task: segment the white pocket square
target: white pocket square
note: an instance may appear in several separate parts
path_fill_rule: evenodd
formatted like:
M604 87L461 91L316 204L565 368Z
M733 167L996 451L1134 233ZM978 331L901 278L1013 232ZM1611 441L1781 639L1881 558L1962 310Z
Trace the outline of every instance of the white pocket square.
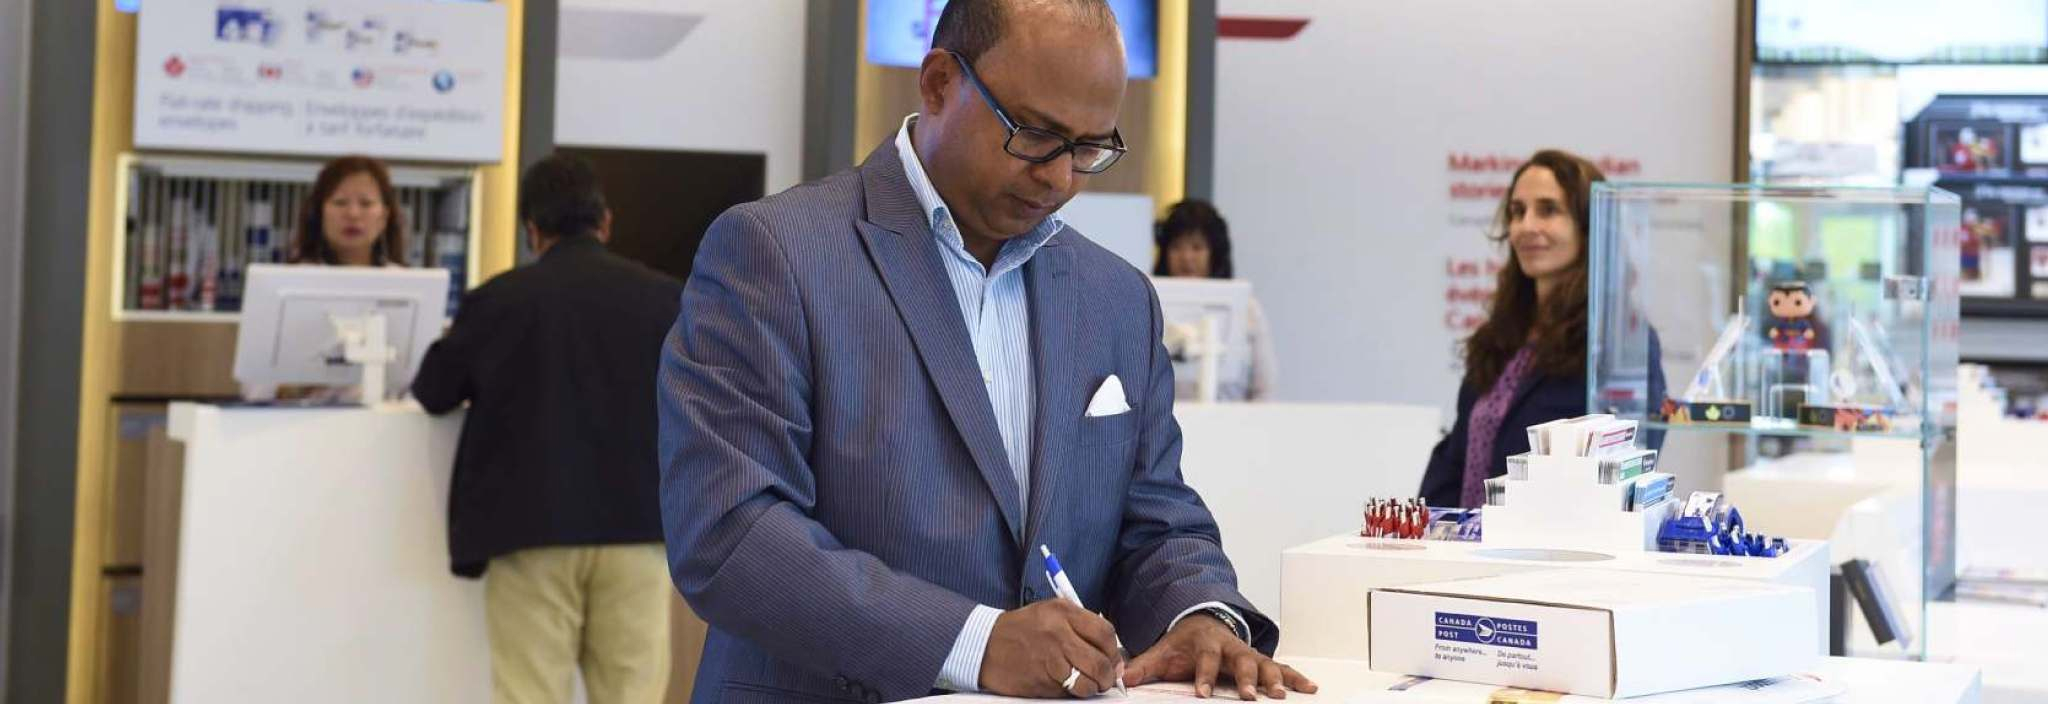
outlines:
M1094 394L1086 409L1085 417L1102 417L1118 415L1132 410L1125 399L1124 390L1119 378L1112 373L1102 384Z

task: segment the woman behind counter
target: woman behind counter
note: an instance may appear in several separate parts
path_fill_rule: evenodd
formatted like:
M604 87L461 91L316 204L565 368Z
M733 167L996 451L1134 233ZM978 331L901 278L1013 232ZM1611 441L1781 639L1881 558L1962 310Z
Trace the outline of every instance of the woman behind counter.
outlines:
M1210 202L1190 198L1173 205L1155 230L1156 256L1153 276L1229 279L1234 278L1228 224ZM1246 328L1250 350L1247 375L1240 379L1224 379L1218 386L1218 401L1270 401L1277 381L1277 360L1262 309L1254 297L1248 303Z
M1505 473L1505 457L1528 451L1525 429L1531 425L1585 414L1587 405L1588 227L1592 184L1606 179L1596 165L1566 151L1539 151L1517 170L1508 193L1496 214L1493 240L1509 245L1508 255L1488 309L1488 319L1464 342L1464 377L1458 393L1456 420L1451 430L1433 449L1419 492L1430 506L1474 507L1485 504L1484 480ZM1649 398L1662 399L1664 386L1657 338L1651 333ZM1660 444L1660 433L1645 433L1648 447Z
M359 266L405 266L405 223L387 167L379 160L361 156L347 156L334 159L323 166L303 207L289 261L296 264Z

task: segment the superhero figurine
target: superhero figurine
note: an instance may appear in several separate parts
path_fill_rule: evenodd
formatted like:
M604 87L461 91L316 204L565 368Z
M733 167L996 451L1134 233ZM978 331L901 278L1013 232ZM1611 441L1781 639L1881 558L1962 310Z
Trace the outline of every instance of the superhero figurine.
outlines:
M1783 351L1803 351L1823 347L1826 343L1819 323L1814 314L1815 302L1804 281L1774 283L1768 297L1769 318L1765 328L1766 338L1774 348Z

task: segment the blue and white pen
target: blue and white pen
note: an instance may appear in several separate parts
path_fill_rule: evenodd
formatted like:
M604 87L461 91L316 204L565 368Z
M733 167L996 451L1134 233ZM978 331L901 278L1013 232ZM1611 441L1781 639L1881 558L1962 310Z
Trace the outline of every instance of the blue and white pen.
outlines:
M1045 545L1041 545L1041 552L1047 569L1046 576L1057 596L1084 610L1087 608L1083 603L1072 583L1065 573L1057 559ZM1117 691L1128 698L1128 691L1120 673L1116 682ZM1117 642L1120 657L1124 654L1124 649L1119 636Z

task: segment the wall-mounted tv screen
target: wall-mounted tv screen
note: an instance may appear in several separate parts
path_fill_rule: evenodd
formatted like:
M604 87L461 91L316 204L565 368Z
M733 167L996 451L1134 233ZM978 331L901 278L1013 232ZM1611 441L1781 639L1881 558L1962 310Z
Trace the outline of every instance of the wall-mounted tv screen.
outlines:
M918 67L930 47L931 36L947 0L867 0L866 61L876 65L913 68ZM1132 78L1152 78L1157 72L1157 0L1108 0L1117 18L1125 42L1128 75Z
M2048 64L2048 0L1758 0L1756 8L1755 60L1760 63L1823 64Z

